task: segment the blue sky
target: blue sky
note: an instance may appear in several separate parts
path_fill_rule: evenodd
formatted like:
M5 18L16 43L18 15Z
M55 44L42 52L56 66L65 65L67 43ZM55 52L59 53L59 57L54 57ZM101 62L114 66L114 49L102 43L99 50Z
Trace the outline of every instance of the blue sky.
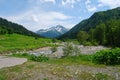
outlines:
M120 7L120 0L0 0L0 17L2 17L11 21L22 25L28 29L32 31L36 31L40 29L43 29L58 25L59 24L64 26L68 28L72 28L73 26L77 24L82 20L90 17L94 12L107 10L110 9L118 7Z

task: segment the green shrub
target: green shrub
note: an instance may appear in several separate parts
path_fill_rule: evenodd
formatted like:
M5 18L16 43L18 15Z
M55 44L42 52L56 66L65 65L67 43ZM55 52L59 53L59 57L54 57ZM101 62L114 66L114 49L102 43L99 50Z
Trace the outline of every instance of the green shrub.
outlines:
M75 56L80 54L80 49L76 46L71 43L66 43L63 49L63 57L71 56Z
M96 75L95 73L95 77L98 79L96 80L108 80L108 77L110 77L106 74L98 73Z
M85 46L98 46L98 43L94 41L95 42L91 42L88 41L81 43Z
M25 53L16 53L12 54L12 56L17 57L23 57L33 61L41 62L45 62L49 60L49 58L44 55L34 56L36 55Z
M57 39L52 39L52 42L55 43L57 42Z
M90 43L92 43L92 45L96 46L100 45L95 41Z
M84 42L83 45L86 46L91 46L94 45L90 42Z
M45 62L49 60L49 58L44 55L34 56L36 55L31 55L31 60L39 62Z
M115 48L117 49L107 50L102 50L98 52L95 52L97 53L93 55L92 60L92 61L96 63L103 64L111 65L120 64L120 48Z

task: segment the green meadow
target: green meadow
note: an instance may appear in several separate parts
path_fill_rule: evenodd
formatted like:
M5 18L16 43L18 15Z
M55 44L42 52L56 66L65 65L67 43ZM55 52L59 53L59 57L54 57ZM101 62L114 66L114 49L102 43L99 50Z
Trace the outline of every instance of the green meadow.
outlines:
M27 36L16 34L7 34L5 35L0 35L0 53L10 51L24 50L28 50L42 47L48 46L52 46L54 44L51 44L52 40L53 39L39 38L38 38Z

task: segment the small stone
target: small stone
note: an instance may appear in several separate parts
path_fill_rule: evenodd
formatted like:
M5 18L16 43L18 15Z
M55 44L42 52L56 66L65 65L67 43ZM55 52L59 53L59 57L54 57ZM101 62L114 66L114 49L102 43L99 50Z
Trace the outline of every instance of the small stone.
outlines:
M75 74L76 76L78 73L78 71L76 71Z

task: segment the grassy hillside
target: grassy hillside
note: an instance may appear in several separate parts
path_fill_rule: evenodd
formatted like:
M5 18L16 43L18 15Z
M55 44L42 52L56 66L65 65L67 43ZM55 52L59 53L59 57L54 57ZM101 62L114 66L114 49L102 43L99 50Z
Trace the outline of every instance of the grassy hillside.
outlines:
M51 39L37 38L37 39L33 37L27 36L16 34L7 34L5 35L0 35L0 53L8 51L11 51L24 50L37 48L47 46L53 46L50 44L51 40Z
M40 37L40 35L36 35L38 34L32 32L32 31L27 30L24 26L14 23L2 18L0 18L0 34L10 34L15 33L29 36Z

